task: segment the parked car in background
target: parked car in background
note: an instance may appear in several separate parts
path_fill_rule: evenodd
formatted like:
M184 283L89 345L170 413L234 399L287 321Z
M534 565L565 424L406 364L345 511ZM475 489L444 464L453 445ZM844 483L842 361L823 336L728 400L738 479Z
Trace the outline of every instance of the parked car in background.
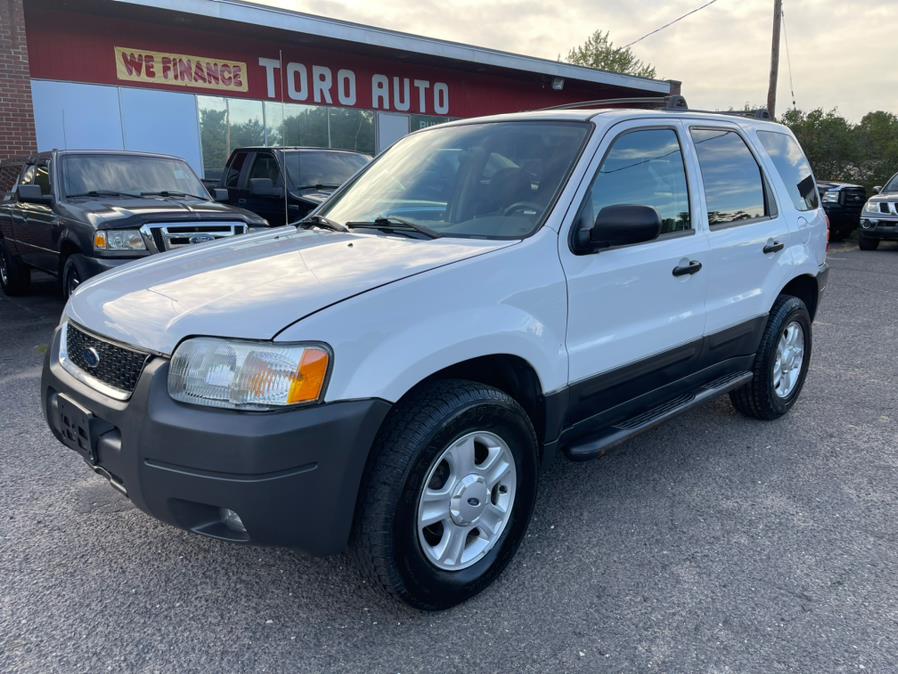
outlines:
M898 241L898 174L894 174L884 186L877 186L873 188L875 193L865 204L862 211L858 242L861 250L875 250L883 240Z
M53 150L23 160L10 191L0 195L0 284L7 294L20 294L28 288L32 268L58 276L63 294L68 297L78 285L94 275L157 252L245 233L249 228L268 226L264 219L248 211L215 202L188 164L179 158L163 155L115 151Z
M220 187L228 191L227 203L247 209L262 216L273 225L281 225L299 220L323 202L334 190L371 161L371 156L351 151L300 147L249 147L234 150L228 160L220 182ZM287 195L284 194L284 174L287 178Z
M790 130L773 122L685 110L680 107L661 110L606 109L540 111L443 124L407 135L302 222L142 263L85 285L69 300L45 361L41 399L52 432L143 510L171 524L221 540L297 547L319 554L337 553L349 545L371 583L422 609L446 609L489 586L522 543L536 502L540 468L559 455L576 461L601 457L610 447L727 392L738 411L768 421L788 413L799 397L812 357L812 323L827 280L827 229L810 166Z
M862 186L846 183L827 181L818 181L817 185L823 207L829 219L830 225L830 240L835 241L841 241L850 236L852 232L858 228L862 209L867 199L866 189Z

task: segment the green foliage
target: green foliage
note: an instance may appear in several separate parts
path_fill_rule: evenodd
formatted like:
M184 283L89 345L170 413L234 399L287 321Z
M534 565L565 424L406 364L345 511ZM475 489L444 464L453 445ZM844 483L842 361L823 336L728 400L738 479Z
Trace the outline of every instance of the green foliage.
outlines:
M858 124L851 124L835 110L825 111L819 108L809 112L793 109L787 111L779 120L793 131L805 151L818 179L851 182L864 185L869 193L874 185L881 185L898 170L898 117L891 113L882 111L871 112L865 115Z
M654 66L637 59L629 48L616 48L609 38L609 33L597 29L585 42L569 51L566 59L569 63L607 71L647 78L656 78L656 71Z

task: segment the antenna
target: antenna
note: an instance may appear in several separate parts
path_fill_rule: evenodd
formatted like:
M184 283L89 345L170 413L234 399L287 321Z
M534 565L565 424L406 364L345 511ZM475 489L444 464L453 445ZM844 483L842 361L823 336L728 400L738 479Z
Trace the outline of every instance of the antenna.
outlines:
M283 187L285 226L289 224L289 205L288 186L287 163L286 153L282 152L281 155ZM282 112L281 116L283 124L284 116L284 106L285 78L283 56L283 52L281 48L279 51L280 75L281 84L280 91L280 95L282 107ZM277 150L274 154L277 160Z

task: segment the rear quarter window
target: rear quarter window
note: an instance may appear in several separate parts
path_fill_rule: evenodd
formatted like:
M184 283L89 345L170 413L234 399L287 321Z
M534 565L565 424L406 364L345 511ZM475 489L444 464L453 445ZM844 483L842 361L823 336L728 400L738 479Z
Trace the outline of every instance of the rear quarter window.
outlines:
M815 210L819 205L819 195L810 165L798 143L790 136L784 133L769 131L758 131L758 136L765 150L771 159L776 169L786 186L789 195L796 209L800 211Z

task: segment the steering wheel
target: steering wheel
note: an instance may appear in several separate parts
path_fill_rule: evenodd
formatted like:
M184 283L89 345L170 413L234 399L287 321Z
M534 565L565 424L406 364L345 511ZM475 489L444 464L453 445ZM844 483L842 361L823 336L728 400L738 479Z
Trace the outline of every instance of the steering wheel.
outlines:
M540 213L543 208L543 206L534 202L528 201L519 201L511 204L502 211L502 216L509 216L519 212L523 215L536 215ZM526 211L533 211L533 213L526 213Z

